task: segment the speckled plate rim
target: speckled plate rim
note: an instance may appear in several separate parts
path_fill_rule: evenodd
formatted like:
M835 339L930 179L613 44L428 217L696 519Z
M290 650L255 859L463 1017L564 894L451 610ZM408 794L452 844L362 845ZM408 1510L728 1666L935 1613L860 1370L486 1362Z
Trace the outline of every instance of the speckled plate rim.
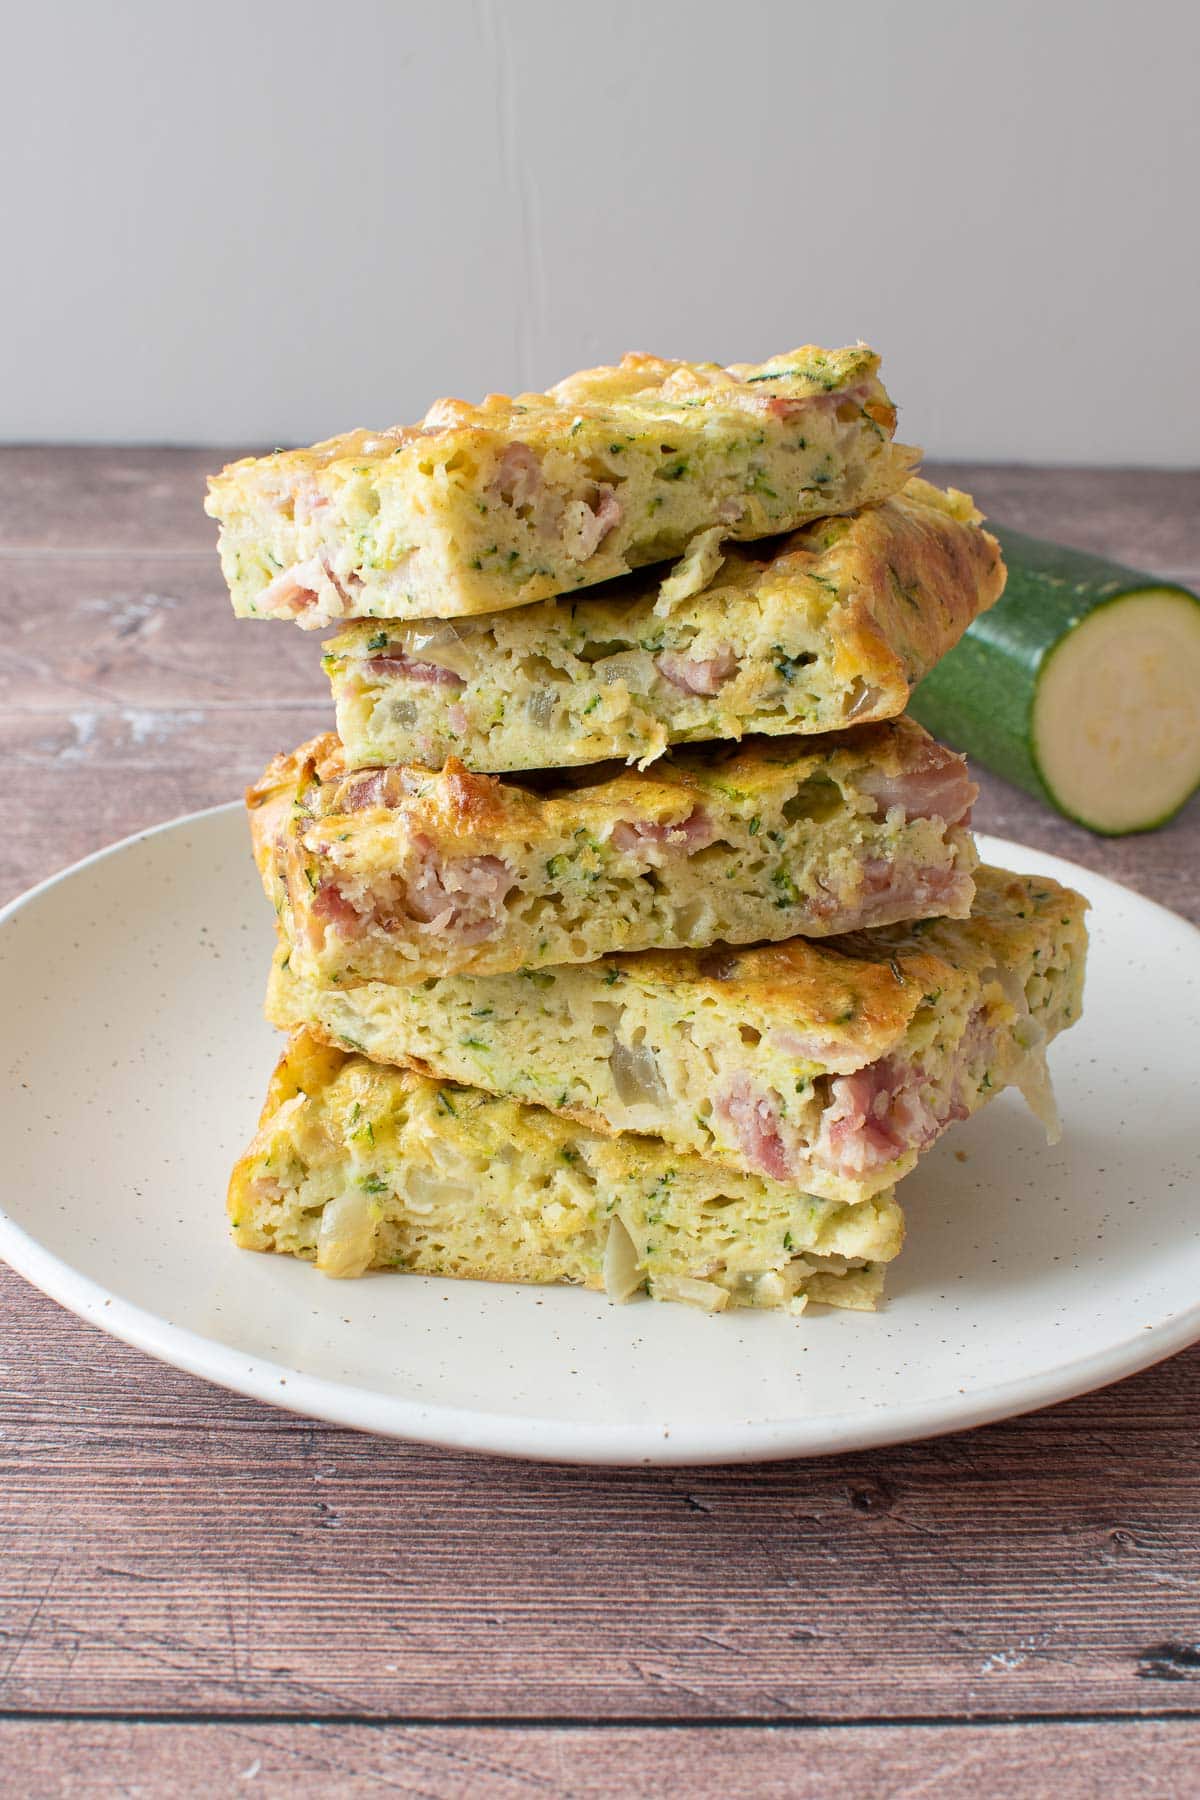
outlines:
M441 1447L532 1460L598 1465L706 1465L837 1454L940 1436L1011 1418L1093 1391L1149 1368L1200 1340L1200 1300L1155 1325L1140 1327L1101 1350L1051 1366L1040 1375L947 1392L910 1405L860 1409L835 1417L738 1420L736 1425L673 1430L669 1425L573 1423L531 1414L499 1414L452 1406L433 1406L308 1374L303 1370L248 1356L108 1292L40 1243L0 1207L0 1257L38 1289L80 1318L156 1359L236 1393L336 1425ZM1106 897L1132 903L1178 934L1200 959L1200 932L1179 916L1113 881L1049 853L981 834L978 841L983 859L1018 866L1028 857L1046 873L1082 889L1094 903ZM238 801L184 815L128 836L53 875L0 909L0 928L51 890L148 840L243 810Z

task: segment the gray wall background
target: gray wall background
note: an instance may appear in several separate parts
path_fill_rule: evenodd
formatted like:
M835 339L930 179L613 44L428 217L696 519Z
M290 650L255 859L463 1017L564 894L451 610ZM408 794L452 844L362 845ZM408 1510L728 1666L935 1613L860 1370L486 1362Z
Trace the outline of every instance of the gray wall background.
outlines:
M354 0L208 0L202 7L169 0L47 0L6 9L0 309L0 438L284 443L418 417L434 396L543 385L570 369L636 348L689 357L753 360L799 343L869 339L881 352L905 436L941 456L1176 465L1200 462L1200 104L1200 6L1168 0L824 0L819 6L778 0Z

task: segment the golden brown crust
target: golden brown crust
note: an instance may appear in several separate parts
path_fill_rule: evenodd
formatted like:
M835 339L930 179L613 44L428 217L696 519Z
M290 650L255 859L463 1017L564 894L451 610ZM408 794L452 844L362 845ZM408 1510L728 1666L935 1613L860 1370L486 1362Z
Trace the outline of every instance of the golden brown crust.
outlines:
M953 489L942 492L920 478L911 478L902 493L845 517L820 521L793 533L762 571L765 586L782 591L815 580L835 582L841 597L828 622L836 647L836 673L848 685L856 679L880 690L870 717L890 717L903 710L911 686L957 641L973 618L990 608L1003 592L1006 574L998 541L985 530L971 497Z
M411 829L483 850L511 835L554 836L567 825L599 828L612 819L640 818L658 823L678 822L724 787L752 794L777 784L782 766L797 787L816 775L853 780L856 769L867 768L878 778L897 776L916 767L932 742L921 726L904 717L803 739L746 738L733 745L678 749L644 774L604 767L563 772L527 787L530 777L475 774L451 757L440 771L413 764L348 771L344 749L331 732L275 757L245 795L256 843L273 839L282 801L288 814L298 801L312 818L329 821L382 808L403 817ZM369 784L373 805L368 809L354 793Z
M969 497L952 489L944 496L924 481L913 479L902 496L880 508L864 508L856 519L853 562L847 572L854 585L849 598L832 621L849 677L869 668L876 670L878 685L899 680L907 691L963 633L973 618L994 605L1004 590L1006 572L998 542L984 527ZM954 504L953 512L943 504L947 498Z
M626 969L643 988L677 990L685 984L702 1005L707 996L725 1005L731 1000L748 1019L761 1018L776 1028L798 1022L805 1033L837 1040L840 1054L859 1062L874 1061L900 1043L926 992L933 986L957 985L956 972L941 959L912 948L877 961L846 955L822 942L799 938L742 951L721 946L709 952L649 951L610 960Z
M444 461L444 454L469 453L473 438L518 430L523 441L537 441L540 427L572 408L586 413L636 399L651 407L670 408L719 392L723 401L735 400L751 412L769 409L772 403L819 395L854 381L873 381L879 368L879 356L863 344L832 351L806 344L763 365L691 363L628 352L616 367L600 366L570 375L544 393L488 394L480 404L449 397L435 400L419 425L353 430L308 447L276 451L267 457L245 457L225 466L208 484L216 499L236 492L252 474L255 485L283 494L308 475L345 463L349 475L357 464L386 464L396 453L418 447ZM887 433L895 427L895 409L885 397L874 397L864 409ZM768 379L768 372L778 366L779 379Z
M601 958L586 967L604 976L613 970L650 993L660 988L689 1005L709 997L747 1019L761 1018L765 1026L789 1025L837 1045L836 1063L856 1068L899 1049L914 1015L931 994L943 999L975 985L982 970L1020 966L1051 942L1057 922L1080 928L1089 905L1081 895L1046 878L1020 877L986 866L978 871L976 901L969 921L928 920L915 925L895 925L822 942L800 939L742 949L718 945L707 951L647 951ZM282 968L288 955L282 941L275 962ZM479 994L487 994L487 978L477 978ZM317 1024L305 1017L304 1026L317 1031Z
M568 770L528 788L520 778L476 775L451 757L440 771L410 763L379 769L346 770L344 749L330 732L272 760L245 795L256 858L264 874L274 853L300 856L292 870L303 879L299 838L307 832L311 848L343 840L345 831L361 842L382 813L402 829L449 853L503 854L515 843L555 842L582 830L606 837L615 824L640 820L653 828L682 826L699 808L720 816L724 796L771 798L785 780L799 793L809 779L839 783L850 796L867 777L885 781L919 769L929 754L942 755L919 724L904 717L811 738L745 738L735 745L712 745L675 751L646 774L611 769Z

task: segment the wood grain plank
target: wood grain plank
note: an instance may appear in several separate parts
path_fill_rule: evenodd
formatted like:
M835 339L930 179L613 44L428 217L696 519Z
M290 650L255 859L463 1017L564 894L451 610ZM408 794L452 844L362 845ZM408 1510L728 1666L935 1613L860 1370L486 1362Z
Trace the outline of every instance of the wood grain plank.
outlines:
M544 1800L544 1796L621 1796L636 1800L686 1792L692 1800L724 1800L728 1795L753 1794L763 1800L797 1800L843 1794L958 1800L1017 1793L1027 1800L1176 1800L1195 1791L1200 1726L1184 1721L1092 1725L842 1728L807 1730L702 1728L682 1734L644 1729L512 1729L253 1724L182 1725L103 1721L48 1723L0 1721L0 1758L15 1789L29 1800L60 1800L83 1793L93 1800L148 1793L156 1800L188 1800L195 1795L339 1796L341 1800L396 1792L440 1800Z
M0 713L0 754L20 786L21 802L8 816L0 858L0 904L72 862L127 835L188 812L240 798L246 786L277 751L289 748L329 726L328 707L313 705L180 709L82 707L75 712Z
M322 635L265 622L235 620L214 557L206 555L173 560L156 551L114 557L25 555L0 558L0 712L57 709L69 714L110 706L160 710L259 703L322 703L332 719L328 685L320 666Z
M103 446L8 446L0 446L0 549L22 547L67 550L92 549L139 552L153 548L209 552L215 561L216 526L202 511L207 476L247 450L235 447L181 448L155 446L116 449Z
M325 1428L215 1390L104 1338L3 1272L4 1384L0 1397L0 1496L5 1554L0 1563L0 1711L230 1713L551 1720L834 1719L1195 1711L1200 1704L1200 1520L1194 1499L1200 1477L1200 1349L1123 1384L1040 1415L929 1443L810 1462L727 1469L598 1471L489 1461Z
M923 472L931 480L971 491L982 511L1004 525L1106 555L1148 572L1195 583L1200 570L1200 471L1108 470L933 462Z

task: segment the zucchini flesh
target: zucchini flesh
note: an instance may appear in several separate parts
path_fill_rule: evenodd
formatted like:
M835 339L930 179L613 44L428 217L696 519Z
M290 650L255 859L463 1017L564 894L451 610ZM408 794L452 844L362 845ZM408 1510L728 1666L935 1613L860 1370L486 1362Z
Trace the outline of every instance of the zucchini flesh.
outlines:
M1113 835L1148 830L1166 822L1200 785L1200 600L1187 590L1094 556L993 526L1009 569L1005 593L912 693L909 710L928 730L1093 831Z

